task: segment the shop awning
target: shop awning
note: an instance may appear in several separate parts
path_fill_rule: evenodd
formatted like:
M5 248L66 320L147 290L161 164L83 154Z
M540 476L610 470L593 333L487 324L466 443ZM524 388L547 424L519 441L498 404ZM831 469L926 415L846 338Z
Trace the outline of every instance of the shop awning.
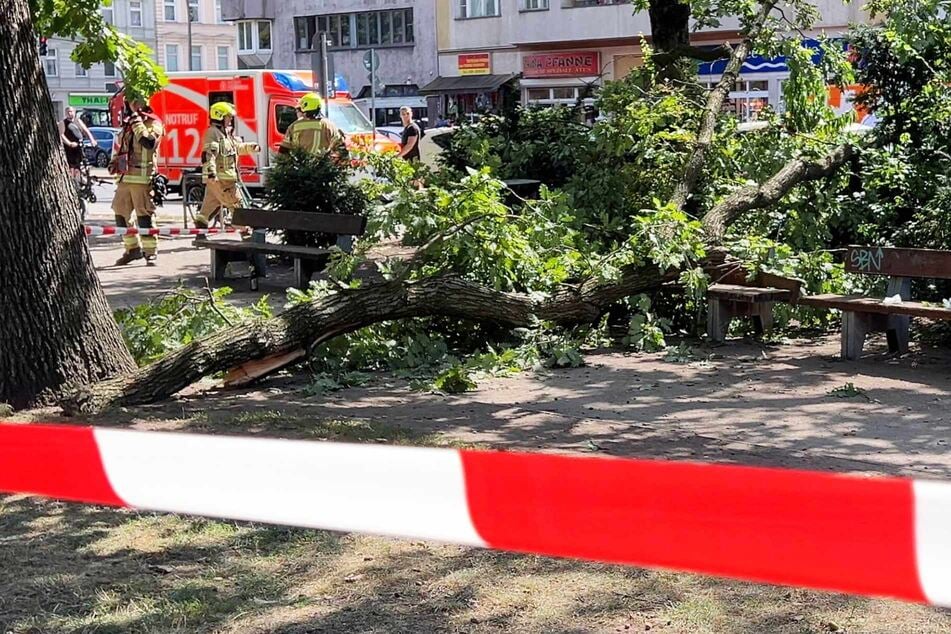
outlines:
M516 78L518 74L505 74L503 75L475 75L448 77L441 76L419 89L420 94L478 93L494 92L506 83Z

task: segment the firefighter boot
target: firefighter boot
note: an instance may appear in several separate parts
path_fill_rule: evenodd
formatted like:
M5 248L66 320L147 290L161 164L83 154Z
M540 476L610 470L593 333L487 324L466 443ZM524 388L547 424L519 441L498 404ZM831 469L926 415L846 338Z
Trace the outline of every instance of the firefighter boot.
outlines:
M134 248L124 253L115 263L116 266L122 266L127 265L136 260L143 258L143 254L140 248Z

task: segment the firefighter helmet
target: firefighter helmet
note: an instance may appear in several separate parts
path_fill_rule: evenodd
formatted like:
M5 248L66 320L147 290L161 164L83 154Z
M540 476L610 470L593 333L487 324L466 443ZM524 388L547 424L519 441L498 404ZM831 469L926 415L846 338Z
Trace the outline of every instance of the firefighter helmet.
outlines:
M321 98L317 93L311 92L302 96L299 100L298 107L301 111L306 113L308 112L319 111L322 109L323 103Z
M216 121L221 121L226 115L231 116L236 116L236 109L231 103L225 102L217 102L211 106L209 112L211 120Z

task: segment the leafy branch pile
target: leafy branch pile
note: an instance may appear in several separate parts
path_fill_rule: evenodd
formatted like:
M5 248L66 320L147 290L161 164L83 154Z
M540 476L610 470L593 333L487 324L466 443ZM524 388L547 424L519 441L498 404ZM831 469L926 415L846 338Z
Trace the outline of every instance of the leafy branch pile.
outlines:
M788 32L811 27L816 8L799 0L785 13L770 1L691 2L696 24L713 24L726 15L740 16L740 42L712 51L690 47L684 33L654 33L643 66L601 90L598 105L605 118L590 129L574 121L578 109L517 113L464 128L449 142L444 169L434 172L381 156L360 156L370 177L361 186L368 201L368 231L353 254L336 254L325 280L295 297L287 311L272 319L247 324L241 333L210 335L199 348L190 343L136 374L100 383L72 399L71 408L80 411L156 397L143 383L161 375L170 394L197 376L227 368L239 358L256 358L306 348L316 371L336 377L365 370L431 368L441 390L467 389L476 373L546 361L555 365L580 365L582 347L614 339L641 350L662 349L671 333L693 333L702 322L706 285L741 265L804 278L811 292L843 291L851 284L827 250L853 241L912 239L934 220L934 214L904 213L906 183L921 183L914 208L940 208L946 182L935 168L948 152L950 28L939 16L945 1L878 0L869 6L883 18L879 25L852 33L863 63L852 64L843 42L826 41L818 52ZM791 75L784 85L785 112L760 112L759 129L743 132L723 107L745 57L752 52L786 56ZM856 81L879 81L867 97L882 126L866 136L851 130L852 115L838 116L826 103L826 86ZM539 199L510 204L499 177L535 177L545 181ZM715 59L725 59L723 77L713 88L700 85L688 68L690 59ZM380 258L379 246L396 242L415 247L410 256ZM804 325L822 325L825 317L799 310L786 316ZM878 206L856 211L862 196L874 196ZM868 70L880 60L892 60L888 72ZM680 16L682 30L689 28L689 14ZM880 161L880 169L864 169L871 161ZM679 347L672 358L690 357ZM644 3L654 13L662 3Z

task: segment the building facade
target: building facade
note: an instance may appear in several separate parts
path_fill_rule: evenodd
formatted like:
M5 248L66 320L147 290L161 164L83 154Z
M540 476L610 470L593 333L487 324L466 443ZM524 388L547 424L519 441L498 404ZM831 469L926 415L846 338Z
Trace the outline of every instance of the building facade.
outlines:
M215 70L237 69L237 29L236 24L222 20L222 0L154 0L157 41L157 59L167 72ZM188 17L190 12L192 17L190 41Z
M89 125L109 125L108 114L108 99L115 91L115 83L121 78L115 65L110 63L97 64L86 70L71 60L71 53L77 42L51 37L47 42L47 54L41 57L47 83L57 118L63 118L66 106L74 106ZM156 50L155 0L115 0L109 5L101 8L104 19L115 26L120 31Z
M622 78L644 58L639 43L642 35L650 35L650 24L647 12L634 13L628 0L435 0L439 79L422 89L432 96L430 111L436 110L439 116L452 116L497 108L508 90L513 98L525 105L569 104L590 94L606 80ZM745 63L737 90L731 96L730 106L744 118L755 118L755 112L767 105L781 108L781 86L788 73L783 60L765 60L754 58ZM839 0L816 0L822 18L813 30L803 34L807 38L823 32L833 35L844 33L850 23L866 20L861 2L846 5ZM738 21L725 19L719 29L697 32L692 39L695 45L713 45L738 40ZM719 79L718 65L704 65L700 71L704 81L712 82Z
M322 31L329 35L329 58L338 89L348 91L365 114L370 112L372 94L368 66L371 48L377 54L376 98L372 100L378 125L398 122L398 108L404 104L413 107L418 116L425 116L426 99L419 95L419 87L436 79L437 71L434 0L223 0L224 19L236 21L238 32L238 64L242 67L293 69L311 69L315 48L315 36Z

